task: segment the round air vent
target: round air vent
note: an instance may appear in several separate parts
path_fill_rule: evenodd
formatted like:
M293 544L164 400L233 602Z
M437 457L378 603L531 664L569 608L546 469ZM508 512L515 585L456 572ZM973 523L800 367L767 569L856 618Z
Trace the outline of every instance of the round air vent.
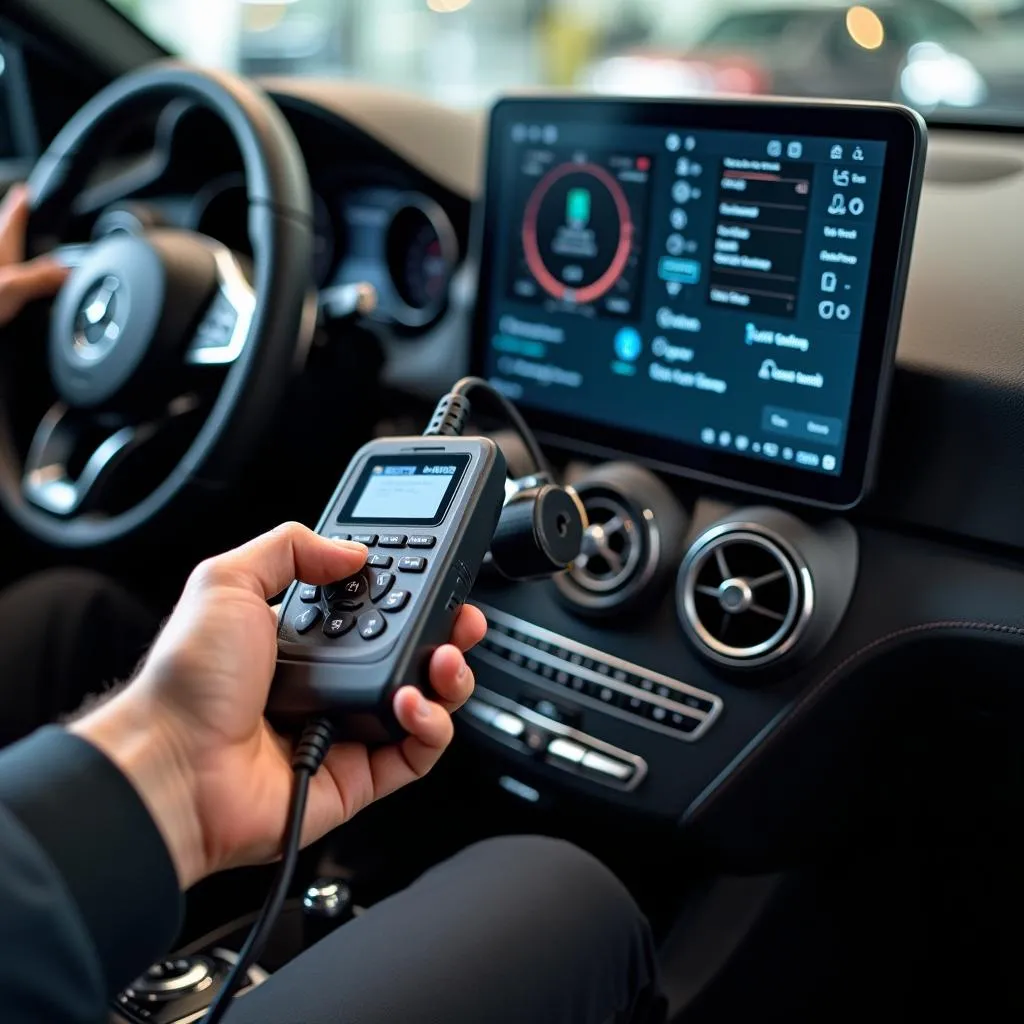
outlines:
M797 645L809 622L814 608L814 589L811 574L803 560L783 537L756 524L731 522L711 528L700 537L684 560L679 577L679 606L683 626L693 642L712 660L738 667L759 667L786 655Z
M554 579L559 593L576 610L585 614L602 615L621 611L663 592L662 586L673 569L681 552L687 521L685 513L672 493L650 471L625 463L611 463L600 467L573 485L586 511L589 525L585 532L580 554L567 572Z
M576 585L586 592L597 594L609 594L633 579L642 556L646 531L637 524L630 510L615 497L603 494L595 494L583 499L590 525L585 532L580 553L568 573Z

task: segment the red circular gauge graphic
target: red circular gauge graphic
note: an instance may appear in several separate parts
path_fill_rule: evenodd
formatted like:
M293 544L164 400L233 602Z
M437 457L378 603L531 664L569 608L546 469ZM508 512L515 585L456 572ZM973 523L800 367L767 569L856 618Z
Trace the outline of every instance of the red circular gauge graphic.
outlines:
M596 164L565 163L554 168L538 183L527 204L524 216L522 239L526 260L531 272L543 289L554 298L561 300L570 292L575 302L581 304L597 301L609 291L624 271L630 255L634 233L630 207L621 186L607 170ZM609 192L615 205L620 225L620 236L614 256L607 270L599 279L582 288L574 289L559 281L547 268L540 251L537 235L537 221L542 203L551 187L561 178L573 173L585 173L597 179Z

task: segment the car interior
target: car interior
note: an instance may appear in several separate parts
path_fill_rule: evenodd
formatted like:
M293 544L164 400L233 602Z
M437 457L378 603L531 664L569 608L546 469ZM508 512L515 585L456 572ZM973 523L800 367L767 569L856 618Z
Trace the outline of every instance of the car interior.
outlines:
M119 580L150 607L167 612L196 562L289 519L316 526L352 456L370 440L423 434L440 397L471 373L515 405L542 446L550 481L571 488L585 514L580 552L566 571L530 581L485 563L468 599L486 612L490 632L471 656L477 693L456 717L456 742L428 778L375 806L303 853L285 909L249 982L256 985L315 941L461 848L495 834L541 833L571 840L597 856L625 883L654 926L673 1021L895 1019L951 1013L1001 1021L1024 1009L1019 980L1024 741L1014 723L1024 708L1024 308L1024 117L967 115L939 103L917 110L825 90L796 98L696 92L615 96L560 82L469 105L353 77L308 76L265 59L224 71L179 58L105 0L9 0L0 14L0 191L27 179L32 192L31 253L55 252L73 271L54 303L35 303L0 339L0 586L54 566L86 566ZM190 890L179 948L111 1006L112 1021L201 1020L208 974L229 969L265 895L270 868L234 870ZM508 500L541 469L510 425L483 403L473 428L497 441L509 466ZM417 559L416 537L371 535L368 543ZM283 602L282 629L295 629L305 597Z

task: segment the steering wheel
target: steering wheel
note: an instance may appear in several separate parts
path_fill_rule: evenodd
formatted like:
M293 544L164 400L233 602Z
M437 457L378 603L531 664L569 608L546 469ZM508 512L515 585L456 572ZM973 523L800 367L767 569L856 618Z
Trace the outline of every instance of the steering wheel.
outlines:
M62 238L74 202L103 152L103 141L139 112L177 98L213 111L232 134L244 159L252 265L212 238L191 231L156 228L134 233L118 231L86 246L67 246L65 260L74 267L53 306L48 344L49 374L60 401L44 417L25 456L19 453L5 403L0 401L0 502L16 523L41 541L60 547L94 547L133 536L158 517L186 514L191 500L231 479L273 416L314 325L312 195L305 164L294 136L277 107L253 85L228 74L198 70L167 62L121 78L99 93L63 128L34 169L29 180L32 237ZM104 509L104 501L127 458L158 437L190 403L187 381L219 372L224 380L186 451L162 481L128 507Z

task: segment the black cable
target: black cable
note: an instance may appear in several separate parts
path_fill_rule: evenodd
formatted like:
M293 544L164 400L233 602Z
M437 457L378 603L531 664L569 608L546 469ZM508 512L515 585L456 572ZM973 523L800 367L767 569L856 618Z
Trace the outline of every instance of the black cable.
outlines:
M272 887L242 949L223 986L203 1019L204 1024L219 1024L230 1007L238 991L248 980L248 972L262 953L272 928L280 913L296 868L300 850L302 828L310 784L331 745L334 730L326 719L316 719L306 725L292 758L293 785L282 846L281 862Z
M469 393L476 391L483 392L489 402L499 410L522 440L534 464L533 471L537 475L550 472L546 459L535 437L516 407L499 391L484 379L477 377L466 377L458 381L438 405L430 424L423 436L460 436L470 413Z

